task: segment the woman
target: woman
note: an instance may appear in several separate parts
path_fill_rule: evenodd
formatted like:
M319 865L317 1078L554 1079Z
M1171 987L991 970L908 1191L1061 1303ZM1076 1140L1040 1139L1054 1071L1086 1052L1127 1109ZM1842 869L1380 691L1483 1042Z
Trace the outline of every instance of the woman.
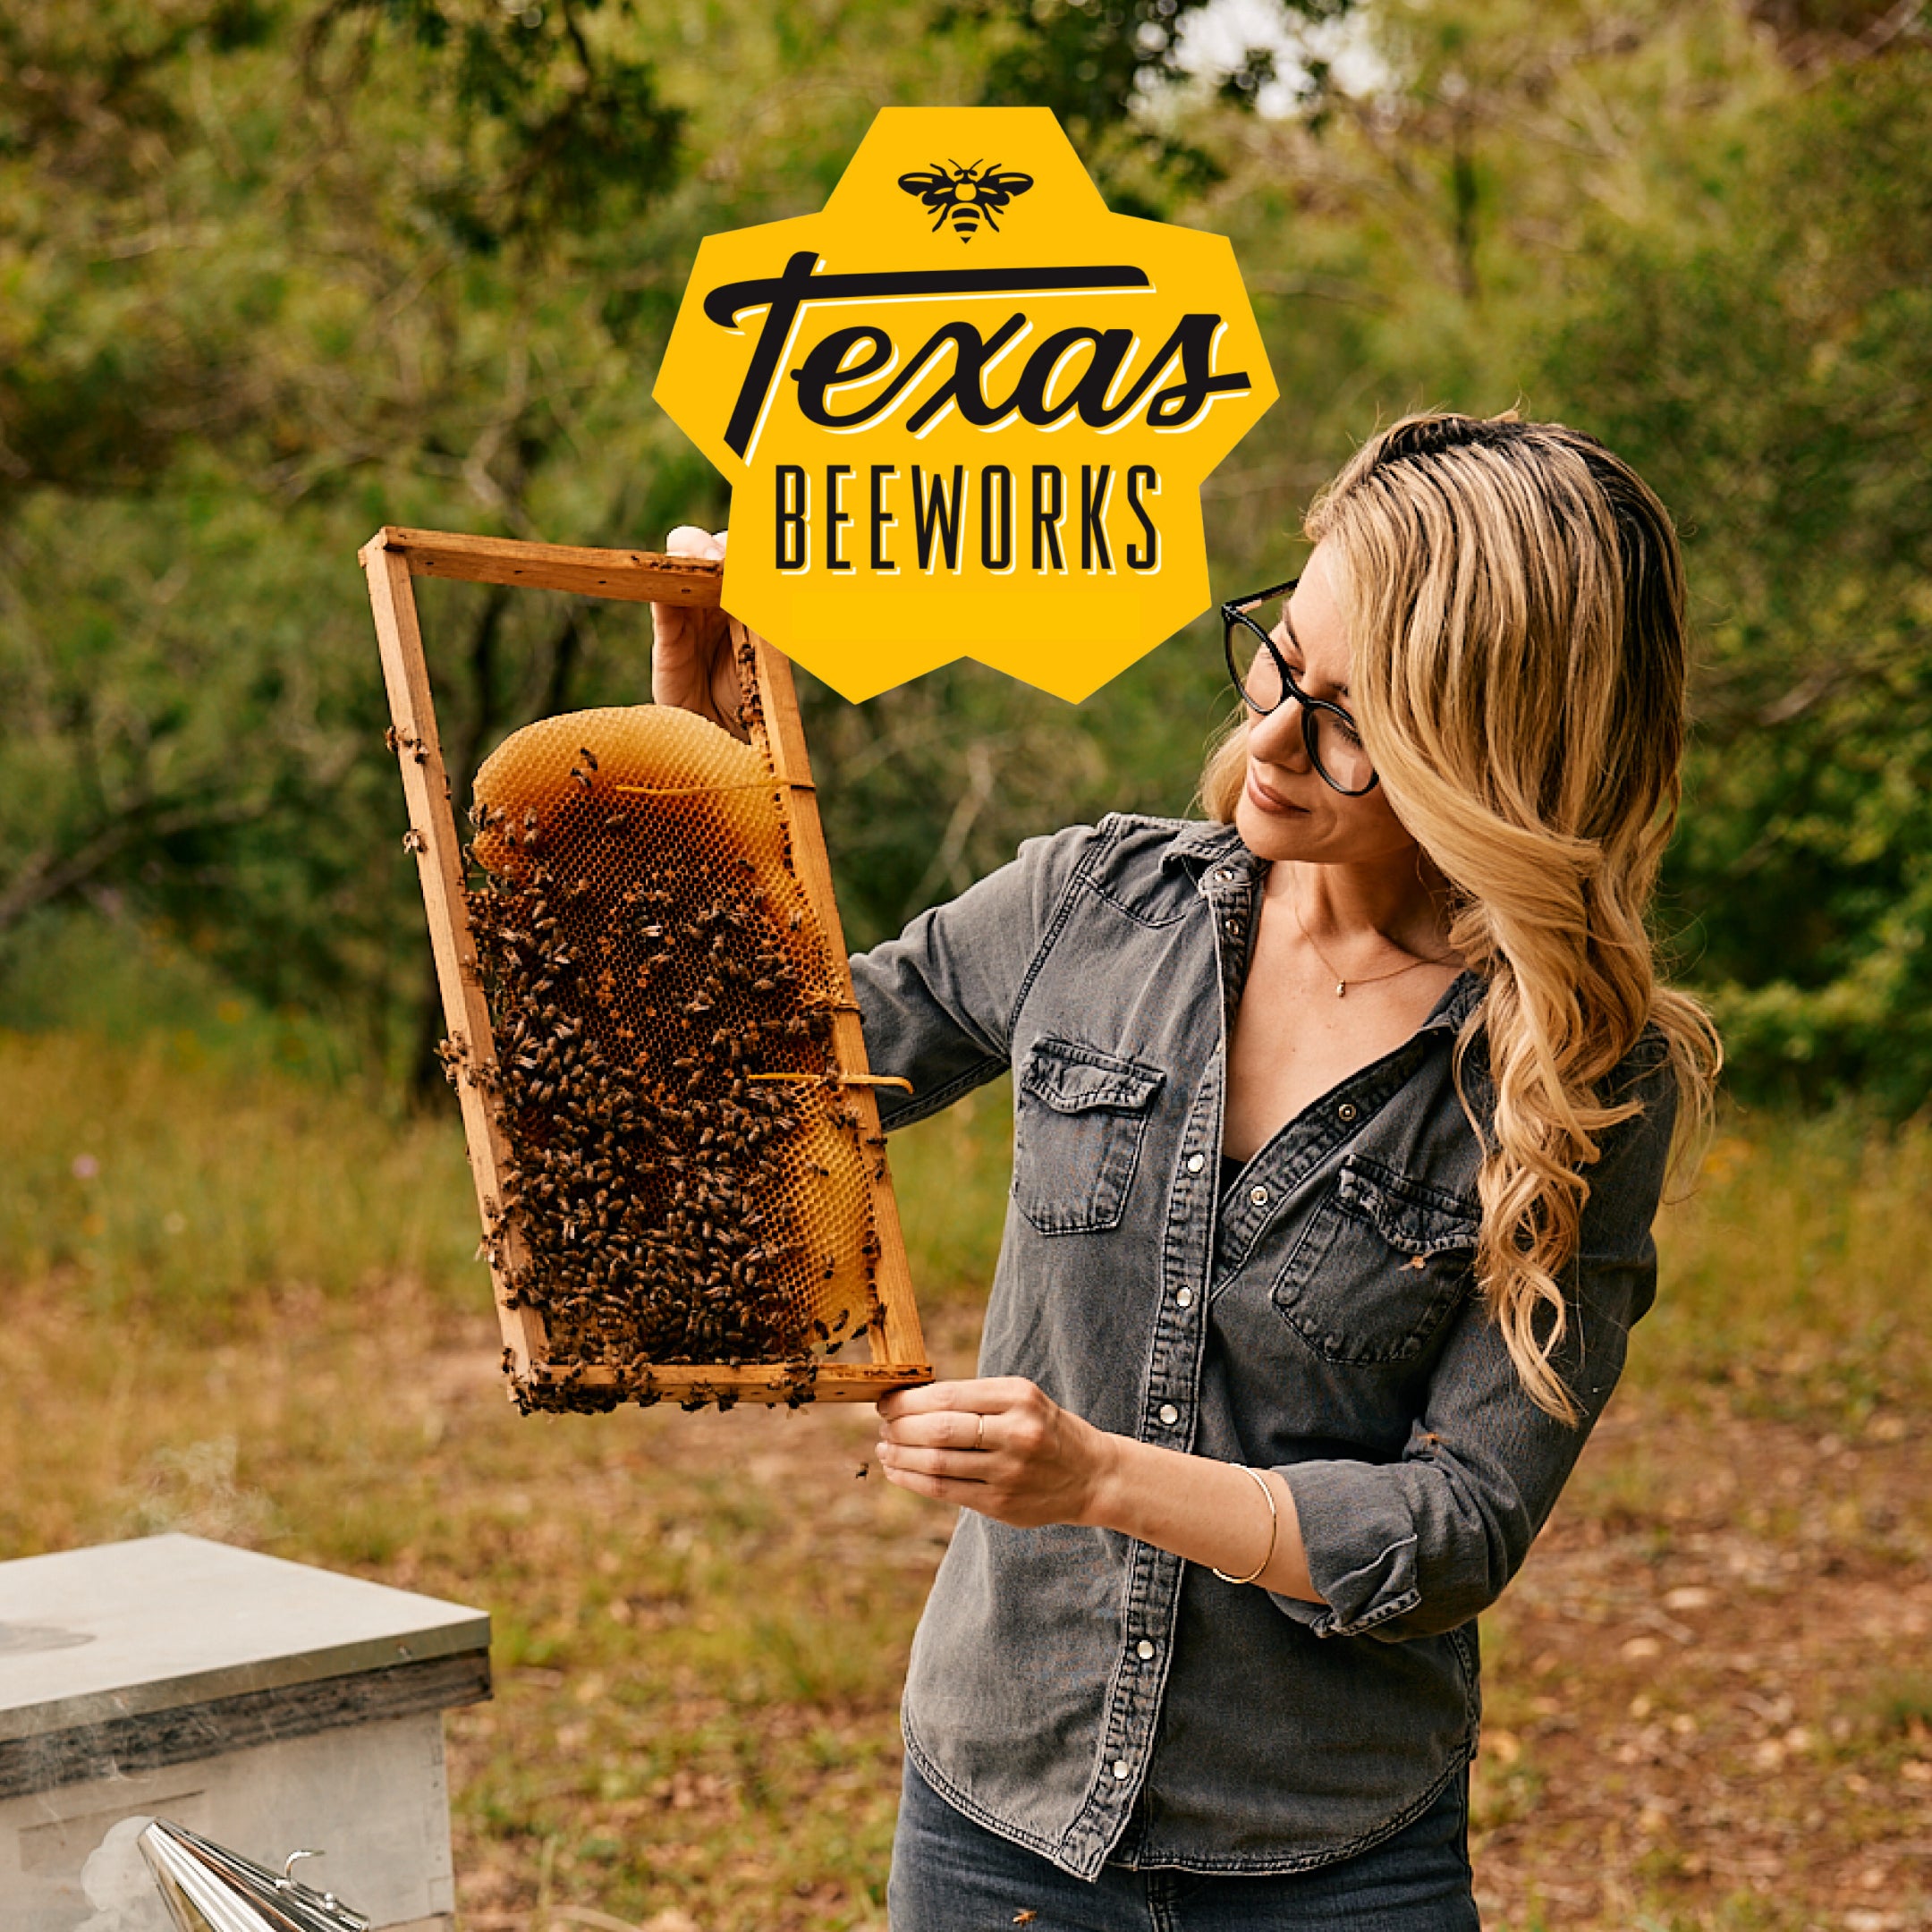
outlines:
M1595 440L1559 425L1429 414L1376 436L1315 502L1302 577L1222 612L1244 713L1204 775L1205 824L1115 817L1024 845L1017 860L852 964L874 1070L911 1079L915 1097L879 1095L890 1125L919 1118L1011 1067L1016 1079L1015 1179L977 1378L899 1393L879 1404L884 1474L963 1513L916 1638L903 1716L909 1758L890 1896L894 1932L1004 1926L1334 1928L1440 1932L1477 1924L1466 1847L1467 1774L1478 1718L1476 1619L1522 1562L1610 1393L1656 1281L1650 1230L1676 1123L1703 1114L1719 1064L1716 1036L1694 1002L1657 986L1644 918L1677 803L1685 673L1682 567L1668 515L1643 483ZM736 695L710 619L659 608L656 695L730 720ZM715 540L681 530L672 545L716 555Z

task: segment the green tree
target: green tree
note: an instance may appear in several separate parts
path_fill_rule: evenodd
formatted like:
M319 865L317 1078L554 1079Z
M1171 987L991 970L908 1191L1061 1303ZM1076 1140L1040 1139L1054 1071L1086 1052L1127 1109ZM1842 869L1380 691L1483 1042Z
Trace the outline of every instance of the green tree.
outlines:
M1912 46L1835 71L1789 106L1742 131L1730 173L1705 182L1693 216L1665 231L1604 233L1572 318L1548 342L1549 374L1687 514L1704 657L1698 691L1699 736L1685 826L1669 870L1692 971L1715 993L1747 1087L1812 1097L1855 1091L1902 1113L1923 1105L1932 1086L1932 184L1920 160L1932 139L1932 48Z
M545 7L335 4L315 11L204 3L165 9L35 7L0 29L12 120L0 128L0 251L14 289L0 404L0 511L9 613L0 664L10 737L0 806L10 862L0 875L0 928L81 890L132 892L267 996L394 1004L401 949L384 941L403 903L398 892L368 893L368 834L386 817L375 758L379 684L350 598L353 545L380 518L436 513L530 532L547 477L598 428L593 398L618 388L621 322L604 313L614 248L676 176L680 114L657 98L628 3L572 0ZM505 614L488 598L461 614L468 635L446 677L456 745L468 764L509 702L496 663ZM604 466L572 478L578 528L615 539L639 510L635 410ZM569 610L541 623L537 701L568 703L583 626Z
M881 104L1031 98L1056 107L1111 196L1233 237L1285 398L1204 491L1217 591L1290 574L1304 501L1377 420L1426 404L1563 416L1619 446L1657 483L1685 527L1703 644L1692 794L1669 884L1691 972L1719 997L1746 1083L1811 1096L1853 1085L1909 1108L1932 1072L1924 1013L1925 534L1926 48L1910 24L1794 13L1780 43L1728 6L1423 0L1385 10L1297 4L1233 72L1182 70L1197 0L933 0L633 4L377 0L27 0L0 33L0 936L89 893L168 923L244 987L354 1022L389 1066L428 1066L427 959L354 547L382 521L654 547L675 521L727 520L720 483L647 402L659 350L702 236L818 208ZM1019 837L1112 808L1184 810L1205 739L1226 709L1211 625L1202 623L1077 709L963 664L856 708L802 681L843 905L858 944L1007 857ZM459 781L504 733L540 712L643 695L641 613L440 584L424 593L441 715ZM1252 111L1282 49L1310 85L1292 112ZM1347 87L1313 55L1338 15L1360 53Z
M718 482L648 401L656 359L702 233L818 205L876 107L881 71L913 99L960 89L903 9L852 5L828 50L820 21L711 8L668 23L625 0L505 7L481 0L75 10L45 0L0 23L0 262L10 293L0 410L0 682L8 740L0 774L0 935L89 894L165 921L247 988L353 1021L379 1059L427 1070L436 1022L411 867L395 843L402 820L355 547L383 521L609 543L651 541L688 515L725 521ZM428 601L441 714L458 785L502 733L542 711L641 695L646 645L634 612L441 586Z

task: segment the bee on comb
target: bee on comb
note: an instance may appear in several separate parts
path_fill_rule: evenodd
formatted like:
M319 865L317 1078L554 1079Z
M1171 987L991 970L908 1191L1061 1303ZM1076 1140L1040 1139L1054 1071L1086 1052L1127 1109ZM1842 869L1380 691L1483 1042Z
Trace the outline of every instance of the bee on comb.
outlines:
M363 548L402 780L450 1034L442 1055L463 1112L514 1396L524 1409L608 1410L622 1402L803 1407L818 1400L864 1400L928 1377L871 1087L891 1081L868 1072L788 663L733 623L742 738L672 707L609 708L541 720L501 743L477 775L468 853L458 843L411 583L419 574L564 589L582 597L716 605L717 568L696 560L389 529ZM871 1361L834 1359L863 1336Z

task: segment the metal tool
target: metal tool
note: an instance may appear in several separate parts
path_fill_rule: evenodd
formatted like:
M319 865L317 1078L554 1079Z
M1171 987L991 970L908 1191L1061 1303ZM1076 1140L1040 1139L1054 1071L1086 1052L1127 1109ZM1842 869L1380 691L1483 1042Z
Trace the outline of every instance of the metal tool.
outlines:
M292 1877L297 1860L321 1855L309 1850L291 1852L280 1874L165 1819L155 1819L140 1833L137 1842L181 1932L369 1932L370 1921L338 1901L332 1893L315 1890Z

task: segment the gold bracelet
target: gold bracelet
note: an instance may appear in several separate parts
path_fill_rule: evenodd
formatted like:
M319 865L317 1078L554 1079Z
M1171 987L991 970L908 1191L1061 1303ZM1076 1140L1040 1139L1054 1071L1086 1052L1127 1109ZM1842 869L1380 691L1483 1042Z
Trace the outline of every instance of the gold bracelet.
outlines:
M1230 1584L1243 1585L1252 1583L1262 1575L1272 1561L1275 1553L1279 1524L1278 1508L1272 1487L1261 1471L1250 1466L1243 1466L1246 1473L1258 1483L1267 1501L1270 1515L1270 1535L1267 1551L1259 1564L1246 1576L1230 1576L1216 1567L1211 1572L1216 1578Z

